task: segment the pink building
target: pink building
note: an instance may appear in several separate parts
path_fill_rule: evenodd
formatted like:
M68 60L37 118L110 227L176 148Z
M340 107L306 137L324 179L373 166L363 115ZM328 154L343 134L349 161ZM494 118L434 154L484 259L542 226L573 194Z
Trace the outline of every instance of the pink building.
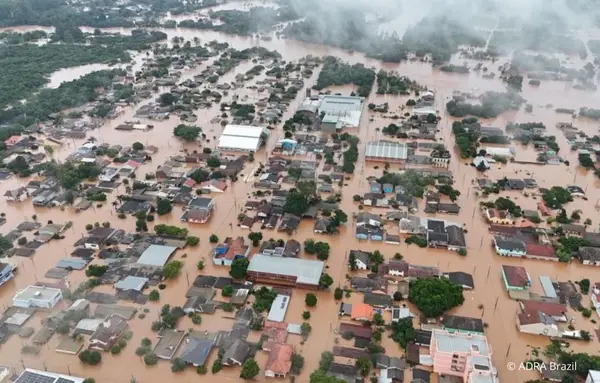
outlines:
M492 363L492 351L485 335L467 334L456 332L449 332L445 330L433 330L430 348L430 352L433 363L434 372L443 375L448 375L460 377L464 383L498 383L497 372Z

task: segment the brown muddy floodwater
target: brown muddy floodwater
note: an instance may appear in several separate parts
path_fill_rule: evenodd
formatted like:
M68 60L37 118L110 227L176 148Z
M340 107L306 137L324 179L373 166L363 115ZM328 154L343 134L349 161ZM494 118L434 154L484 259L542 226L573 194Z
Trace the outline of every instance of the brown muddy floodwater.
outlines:
M501 258L492 251L487 226L477 211L478 199L472 184L477 175L475 170L456 157L451 164L457 187L462 193L457 202L462 207L460 215L442 218L464 224L467 230L468 257L461 257L452 252L424 249L413 246L356 241L352 219L337 237L314 235L311 222L303 221L294 239L301 241L310 238L329 242L333 250L327 264L327 271L335 280L334 286L344 286L348 252L353 249L369 251L380 250L388 259L399 251L409 263L438 266L442 271L463 271L473 273L476 289L465 293L465 303L451 312L459 315L480 317L489 325L486 334L493 350L493 360L502 382L522 382L536 377L536 373L510 372L506 367L506 363L525 361L533 347L542 347L550 342L546 337L521 334L516 329L517 302L509 299L501 281L500 269L503 264L525 266L532 276L534 292L542 293L538 277L544 275L562 281L589 278L592 283L600 281L600 269L573 263L569 265L541 261ZM198 381L199 377L191 367L174 376L167 361L161 361L155 366L147 368L134 352L143 337L149 337L155 345L158 336L149 330L163 304L184 305L186 291L197 274L196 263L203 258L206 267L202 274L227 275L228 269L214 266L208 256L210 249L208 238L213 232L221 238L228 236L247 236L248 232L236 226L238 214L252 192L253 168L269 157L263 148L256 156L256 164L247 164L239 181L231 185L225 193L216 196L217 210L207 225L188 225L191 234L201 238L201 246L178 251L174 257L186 263L179 279L168 282L159 302L145 305L151 310L145 319L135 318L129 322L134 335L126 349L117 357L105 352L101 366L89 367L81 364L76 356L55 353L59 338L56 334L37 356L21 355L19 351L24 341L16 336L0 348L0 363L19 370L28 367L94 378L101 383L123 383L133 377L143 383L171 380L175 377L182 382ZM544 81L538 89L525 84L522 95L534 108L532 113L510 112L485 124L502 127L508 122L544 122L561 147L560 155L569 160L572 166L525 166L514 164L496 166L486 174L491 178L532 175L541 187L576 184L586 189L589 200L577 199L568 206L569 211L579 209L583 211L582 219L591 218L595 229L600 222L600 215L593 205L600 199L599 184L592 174L577 170L577 154L569 151L566 139L555 127L556 122L571 120L570 116L555 114L556 107L577 109L581 106L598 106L598 93L573 89L569 83ZM169 38L181 35L186 41L198 36L203 43L214 39L227 42L237 49L258 45L279 51L286 60L296 60L307 55L334 55L352 63L361 62L368 66L396 71L436 91L436 105L441 117L439 136L448 147L454 147L450 126L453 119L445 113L445 104L455 90L467 92L505 89L499 80L485 79L475 72L466 75L442 73L423 63L383 64L359 54L322 46L278 39L266 41L211 32L183 29L166 29ZM134 219L119 220L110 203L125 190L122 185L102 208L93 208L77 214L70 210L33 208L29 201L19 204L2 203L0 210L6 213L8 222L3 226L3 234L36 213L40 222L74 222L65 239L45 244L31 259L13 258L19 265L18 276L0 289L0 304L9 306L16 289L44 279L44 273L72 251L73 243L84 234L86 223L110 221L113 227L134 232ZM156 127L150 132L115 132L114 127L133 118L134 108L128 108L117 119L108 121L98 130L89 133L101 142L127 146L137 141L159 147L151 162L144 165L137 172L138 177L152 171L172 155L201 148L199 144L183 144L172 136L173 127L180 123L176 115L165 121L146 121ZM312 310L312 334L302 346L298 337L291 335L288 339L306 359L304 371L297 381L307 383L309 374L317 367L320 353L345 342L335 331L339 325L338 306L330 292L318 292L318 306ZM382 170L364 162L364 143L383 137L379 130L392 121L379 114L370 113L365 109L360 128L349 132L361 137L360 156L355 175L345 182L341 207L349 215L359 211L351 196L367 191L367 176L381 176ZM196 111L199 125L211 141L202 143L202 147L214 147L222 126L208 122L220 113L217 106ZM180 324L179 329L196 328L210 331L231 328L232 323L221 310L211 316L203 314L201 326L195 326L186 317ZM290 323L302 323L305 291L295 289L285 320ZM391 115L398 112L409 97L378 96L373 93L364 104L389 102ZM208 375L204 378L216 382L238 381L239 368L225 368L216 375ZM573 124L591 136L598 133L598 123L584 119L575 119ZM56 147L54 158L61 160L84 141L72 141L63 147ZM571 343L574 350L595 353L599 351L597 340L587 343L575 341ZM172 213L153 222L180 225L181 207L175 207ZM537 200L513 192L512 197L525 209L535 209ZM572 310L577 328L592 331L596 326ZM14 178L1 183L3 192L24 185L30 180ZM237 73L244 73L253 63L243 63L218 82L232 81ZM383 342L389 355L402 355L403 351L385 336ZM517 159L536 159L532 148L517 147ZM181 81L200 73L210 62L206 62L193 69L184 71ZM283 133L280 125L272 133L266 149L271 150ZM82 271L70 273L69 282L74 286L86 279ZM291 116L305 93L301 91L284 116L283 121ZM262 371L268 355L260 351L256 357ZM38 313L29 324L37 328L44 315ZM66 69L59 72L62 81L74 79ZM495 73L502 61L486 64ZM286 235L264 232L265 236L286 239ZM360 302L360 294L354 294L347 301ZM334 89L349 94L351 87L338 87ZM387 225L389 233L397 233L397 226ZM318 71L305 84L314 85ZM130 33L127 29L115 28L111 32ZM217 353L213 353L207 365L209 369ZM109 292L112 288L104 286L98 290ZM261 372L256 381L266 381ZM41 28L21 27L19 31ZM588 305L589 297L584 297L584 304ZM385 213L372 208L373 213ZM259 338L253 333L250 340ZM231 94L222 101L230 101Z

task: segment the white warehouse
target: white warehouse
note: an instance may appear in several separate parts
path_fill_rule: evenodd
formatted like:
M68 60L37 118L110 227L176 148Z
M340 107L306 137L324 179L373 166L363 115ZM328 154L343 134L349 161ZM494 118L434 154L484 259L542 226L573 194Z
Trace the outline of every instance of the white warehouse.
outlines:
M227 125L223 131L219 140L218 148L220 151L239 152L256 152L261 147L264 137L268 134L266 128L258 126L240 125Z

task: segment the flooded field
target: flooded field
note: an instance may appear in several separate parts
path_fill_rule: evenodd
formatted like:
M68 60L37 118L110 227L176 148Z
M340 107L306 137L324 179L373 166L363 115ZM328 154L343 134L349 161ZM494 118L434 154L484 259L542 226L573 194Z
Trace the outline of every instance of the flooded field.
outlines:
M562 281L576 281L587 277L594 283L600 280L600 269L574 262L570 264L506 258L496 255L490 245L491 235L478 210L479 201L473 183L478 174L474 168L461 161L456 150L449 169L454 172L455 186L462 194L456 202L461 206L460 215L443 218L463 224L467 230L468 256L462 257L453 252L418 248L414 246L358 241L354 235L354 223L350 220L337 237L314 234L312 221L303 221L293 238L301 242L310 238L328 242L333 250L327 262L327 271L335 280L333 287L346 285L347 259L349 250L380 251L389 259L399 251L409 263L437 266L443 271L464 271L473 274L476 289L465 292L465 303L451 312L455 314L482 318L489 326L486 333L494 353L493 360L501 382L523 382L537 377L535 373L510 371L505 367L508 362L520 362L527 359L532 347L542 347L549 343L548 338L519 333L515 325L518 303L508 298L500 275L501 265L518 265L526 267L533 279L532 292L543 293L538 277L544 275ZM252 164L246 164L239 181L231 184L225 193L214 196L217 208L210 221L203 225L189 225L180 223L181 207L175 207L172 213L149 223L151 232L154 224L163 223L186 226L191 234L200 237L200 246L178 251L174 258L185 262L184 269L177 280L168 281L159 301L136 307L140 311L146 306L150 311L143 320L136 317L129 322L133 337L126 349L117 357L104 352L102 364L97 367L85 366L74 356L54 352L60 337L55 335L36 356L22 355L18 352L26 341L16 336L0 348L0 363L18 369L27 367L95 378L98 383L118 383L133 377L142 383L174 379L185 383L207 378L215 382L238 381L239 368L224 369L217 374L199 377L192 367L174 376L166 360L148 368L134 352L143 337L148 337L155 343L158 337L149 330L164 303L183 306L186 291L197 274L196 263L204 259L206 267L201 274L227 276L229 269L213 265L209 255L211 247L207 238L213 233L222 238L248 235L248 231L237 227L237 216L253 191ZM560 155L572 165L544 166L511 164L495 166L485 175L490 178L531 175L541 187L574 184L586 189L588 200L578 199L568 205L568 210L582 209L582 219L590 218L595 232L600 224L600 215L596 201L600 200L599 182L592 173L577 169L577 152L569 152L567 140L555 127L556 122L571 122L571 116L554 113L556 107L578 109L582 106L598 106L600 93L573 89L569 82L543 81L539 88L524 84L522 95L533 107L532 113L508 112L485 124L503 128L509 122L543 122L561 147ZM455 145L450 126L454 119L446 114L445 105L455 91L503 91L506 87L497 79L487 79L475 72L463 75L441 72L424 63L383 64L358 53L282 39L263 41L211 32L177 28L162 30L171 37L180 36L189 41L197 36L203 43L214 39L227 42L236 49L258 46L279 51L285 60L296 60L307 55L333 55L350 62L399 72L436 92L436 108L441 116L439 136L449 149ZM72 251L73 242L85 235L85 224L108 221L114 227L131 232L135 231L135 219L120 220L111 204L118 194L125 194L122 184L103 206L76 213L72 210L34 208L29 201L19 204L0 202L0 212L5 212L7 221L2 228L3 235L35 214L39 222L73 223L63 240L46 243L32 258L15 257L19 268L16 278L0 288L0 303L6 308L17 289L44 279L44 273ZM88 134L103 142L127 146L137 141L160 148L152 160L138 169L138 176L151 172L171 156L207 147L215 149L222 126L208 122L220 113L216 104L212 108L196 110L197 123L211 141L200 144L183 144L173 136L173 128L181 122L176 115L165 121L141 121L155 125L153 130L125 132L113 130L116 126L134 118L134 108L125 108L124 113ZM308 375L317 367L320 353L344 342L336 331L339 326L338 304L330 291L319 291L317 307L312 309L312 332L305 344L300 344L300 336L291 335L288 339L307 360L303 372L295 381L308 382ZM355 174L343 183L341 207L349 216L359 210L351 196L368 191L367 176L382 176L382 168L364 162L364 148L367 141L383 138L381 129L393 121L377 113L367 112L366 106L359 129L348 132L361 138L360 153ZM202 315L202 324L195 327L187 317L180 322L179 329L196 328L207 331L231 328L233 322L220 310L214 315ZM98 64L55 72L48 86L53 87L99 69ZM304 290L294 290L286 318L288 323L301 323L304 309ZM380 96L373 92L364 104L389 102L391 115L400 111L410 97ZM268 152L284 134L279 125L272 133L266 147L256 154L257 162L266 162ZM53 157L61 162L84 141L74 140L61 147L55 146ZM578 117L572 124L592 136L598 133L600 123ZM525 209L535 209L539 200L514 192L506 193ZM590 342L572 341L573 350L597 353L600 349L597 339ZM578 328L592 332L597 326L570 309ZM237 73L243 73L253 65L248 61L226 74L218 83L231 82ZM11 190L27 184L31 179L13 178L2 182L2 190ZM535 160L536 152L530 147L517 147L516 160ZM382 344L390 355L402 355L403 350L385 336ZM305 94L302 89L283 117L284 121L292 115ZM208 62L190 70L184 70L179 82L191 78L205 68ZM72 287L87 279L81 270L68 275ZM39 313L26 325L38 328L44 314ZM258 351L257 360L262 370L268 354ZM265 237L288 239L285 234L265 232ZM335 87L332 91L350 94L352 87ZM343 301L360 302L362 296L356 293ZM486 66L498 74L497 66L507 60ZM316 71L306 84L312 86L318 75ZM364 207L367 212L386 214L375 208ZM128 29L109 29L110 32L129 33ZM387 231L395 234L399 228L389 225ZM262 382L267 380L262 373L255 380ZM20 31L39 29L24 26ZM104 286L96 289L110 291L110 287ZM584 297L584 305L589 305L589 297ZM208 367L217 356L214 351ZM86 32L92 32L92 28L81 28Z

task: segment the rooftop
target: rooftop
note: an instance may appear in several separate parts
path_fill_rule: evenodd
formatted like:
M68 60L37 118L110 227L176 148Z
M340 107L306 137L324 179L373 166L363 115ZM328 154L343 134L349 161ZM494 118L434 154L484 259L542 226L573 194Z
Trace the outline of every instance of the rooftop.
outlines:
M526 287L530 285L530 279L528 274L525 268L516 266L502 265L502 272L505 276L507 282L510 286L519 287Z
M148 278L132 276L128 275L128 276L118 282L113 286L117 289L127 291L127 290L142 291L144 287L148 281Z
M278 294L272 304L268 316L268 320L276 322L283 322L289 305L290 297L286 295Z
M41 300L51 300L55 298L57 294L61 294L61 290L53 288L36 286L34 285L29 285L15 294L13 298L15 300L28 300L32 299Z
M406 159L408 155L408 151L407 147L404 143L381 140L379 141L374 141L367 143L365 154L366 158L367 157L386 159L386 158L393 159Z
M265 371L270 371L276 374L281 375L287 375L291 368L292 363L291 360L293 352L293 346L288 344L274 344L269 354L269 357L265 366Z
M164 266L167 262L170 256L176 251L177 247L158 245L150 245L141 255L137 262L139 264L151 266L156 266L160 267Z
M191 336L185 340L185 347L181 354L180 358L185 362L196 365L203 365L206 361L215 342L211 339L203 339Z
M159 358L167 359L171 359L175 354L183 339L185 335L185 331L179 331L169 329L163 332L153 351Z
M257 254L252 257L248 268L248 272L257 272L293 276L297 276L297 283L313 285L318 285L324 266L324 262L320 261L295 258L287 258L270 256L262 254Z
M473 352L483 356L490 356L491 352L488 346L487 338L483 335L466 334L456 333L451 333L447 331L434 329L432 335L432 345L434 340L437 345L437 349L442 352L449 353L458 352L469 353Z
M84 379L77 377L64 375L50 372L31 369L27 368L19 376L14 383L83 383Z

